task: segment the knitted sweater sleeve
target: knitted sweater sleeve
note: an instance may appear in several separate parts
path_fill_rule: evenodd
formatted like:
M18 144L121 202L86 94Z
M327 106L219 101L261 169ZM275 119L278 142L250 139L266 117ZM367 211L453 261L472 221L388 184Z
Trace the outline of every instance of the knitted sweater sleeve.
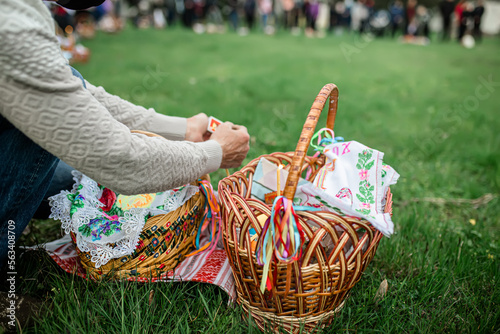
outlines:
M161 115L151 108L147 109L124 100L117 96L109 93L102 87L97 87L86 81L86 87L95 98L112 114L115 119L124 124L130 129L135 130L143 130L155 133L171 140L184 140L186 133L186 119L180 117Z
M219 144L212 140L202 143L178 142L159 137L153 138L131 133L128 127L120 122L82 85L81 80L73 76L69 67L61 54L59 45L53 33L47 29L46 21L37 17L38 13L28 6L30 1L0 1L7 11L0 15L0 114L37 144L96 181L122 194L131 194L159 192L190 182L206 173L212 172L219 168L222 157L222 150Z

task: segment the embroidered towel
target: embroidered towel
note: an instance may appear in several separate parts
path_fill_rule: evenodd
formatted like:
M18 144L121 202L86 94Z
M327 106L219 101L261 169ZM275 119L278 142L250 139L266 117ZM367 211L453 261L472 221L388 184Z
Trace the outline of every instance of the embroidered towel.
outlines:
M314 206L323 206L336 212L340 210L343 214L367 219L386 236L390 236L395 229L389 213L384 213L384 206L386 193L389 186L396 183L400 175L388 165L383 165L383 153L368 147L356 141L350 141L331 144L325 147L324 151L327 161L313 181L313 185L309 184L300 187L300 192L304 193L306 199L303 204Z

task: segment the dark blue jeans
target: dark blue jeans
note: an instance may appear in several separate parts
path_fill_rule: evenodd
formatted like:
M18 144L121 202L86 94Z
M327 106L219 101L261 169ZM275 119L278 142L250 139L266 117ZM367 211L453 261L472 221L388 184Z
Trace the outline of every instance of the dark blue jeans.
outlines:
M9 239L11 244L18 239L31 219L45 195L50 183L59 159L42 148L27 137L2 116L0 116L0 180L1 184L0 191L0 268L2 268L8 251Z
M64 189L71 189L72 182L71 167L60 161L58 166L59 159L35 143L16 128L4 117L0 115L0 270L3 267L9 250L13 249L12 245L20 236L39 207L45 207L46 213L41 214L40 218L48 218L48 204L47 197L58 193ZM85 83L80 73L71 68L74 75L81 79L85 88ZM58 175L54 178L54 182L50 184L57 166ZM45 204L40 205L45 198ZM10 252L9 257L14 254Z

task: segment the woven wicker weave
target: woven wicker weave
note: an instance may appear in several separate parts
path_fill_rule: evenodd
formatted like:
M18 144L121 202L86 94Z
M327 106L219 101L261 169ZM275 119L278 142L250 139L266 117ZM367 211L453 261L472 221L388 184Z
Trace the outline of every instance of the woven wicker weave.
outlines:
M300 263L272 265L270 270L276 270L278 277L276 285L272 290L261 293L259 288L262 277L263 268L259 266L252 250L249 229L253 228L259 236L262 230L259 220L261 215L268 217L271 212L271 206L251 197L251 192L253 176L260 159L264 157L275 164L283 164L289 173L283 196L293 200L299 178L309 166L313 170L308 181L312 181L324 162L322 158L318 159L305 156L318 119L328 97L330 97L327 127L333 129L337 106L338 92L336 85L328 84L321 91L314 102L306 121L295 152L265 155L253 160L238 172L221 180L219 184L219 194L222 210L222 226L224 244L235 278L239 302L252 316L262 330L269 324L269 329L279 332L279 326L291 333L299 333L301 326L308 332L331 323L335 314L342 306L351 288L356 284L375 253L382 234L364 219L342 217L332 212L318 211L297 211L298 215L306 236L306 242L302 245L303 255ZM389 191L387 198L386 212L390 212L391 204L391 196Z
M139 280L155 278L168 271L172 270L194 250L194 242L202 219L206 199L200 191L193 196L177 209L169 213L150 217L146 222L140 235L138 246L132 254L117 259L113 259L96 270L94 263L90 260L91 256L86 252L81 252L76 245L75 235L71 235L80 260L88 275L94 279L113 279L134 278ZM142 131L132 131L150 136L159 136L154 134ZM209 181L208 175L203 178Z

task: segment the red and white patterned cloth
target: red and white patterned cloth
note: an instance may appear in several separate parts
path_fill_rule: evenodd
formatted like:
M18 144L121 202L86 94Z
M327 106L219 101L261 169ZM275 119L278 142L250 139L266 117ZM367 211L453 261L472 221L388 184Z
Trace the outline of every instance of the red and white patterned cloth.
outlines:
M158 278L151 279L151 282L183 281L190 281L208 283L216 285L223 289L228 294L232 301L235 301L236 295L235 283L227 256L223 248L218 247L207 256L207 252L203 252L194 256L186 258L175 270L165 273ZM68 235L60 239L41 245L48 253L53 260L65 271L69 273L74 273L82 278L87 279L86 273L80 262L73 243L70 236ZM147 278L128 278L129 281L148 282Z

